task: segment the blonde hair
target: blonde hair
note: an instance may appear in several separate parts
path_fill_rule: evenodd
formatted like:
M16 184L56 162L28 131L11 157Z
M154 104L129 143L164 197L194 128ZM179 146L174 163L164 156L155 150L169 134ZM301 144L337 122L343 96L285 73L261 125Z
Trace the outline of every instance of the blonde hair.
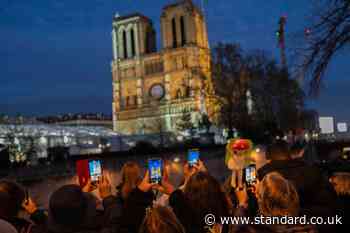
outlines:
M332 183L335 190L338 195L350 195L350 173L344 172L340 173L334 173L331 179L331 183Z
M141 171L139 165L135 162L128 162L123 165L123 166L121 170L122 183L121 190L121 195L123 199L126 199L131 191L141 182Z
M164 233L162 232L171 233L185 233L185 229L184 228L176 217L172 210L168 207L158 206L154 206L156 207L151 207L147 209L145 217L141 226L140 229L139 233Z
M295 187L291 182L287 180L280 174L276 172L271 172L264 177L258 188L257 193L259 208L261 214L267 216L297 216L299 212L299 197Z

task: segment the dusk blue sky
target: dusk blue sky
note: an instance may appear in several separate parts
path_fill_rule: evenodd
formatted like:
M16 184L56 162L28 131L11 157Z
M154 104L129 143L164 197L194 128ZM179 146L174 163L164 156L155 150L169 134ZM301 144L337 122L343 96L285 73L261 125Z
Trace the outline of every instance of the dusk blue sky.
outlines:
M134 12L139 12L151 18L156 28L159 42L160 38L159 22L162 7L174 1L166 0L1 0L0 7L0 113L11 114L19 113L33 116L73 112L98 112L111 113L112 90L111 80L110 63L112 57L111 36L112 17L117 12L122 15ZM311 1L299 0L208 0L205 9L208 25L208 32L211 46L220 41L227 42L239 42L244 50L262 49L278 59L279 52L276 43L275 32L279 17L285 13L288 17L288 22L287 26L288 38L292 38L297 31L302 31L307 22L310 15ZM307 103L319 111L320 115L335 116L339 121L350 120L350 109L348 103L350 99L349 89L350 85L349 50L347 54L340 54L333 62L327 73L324 87L319 98Z

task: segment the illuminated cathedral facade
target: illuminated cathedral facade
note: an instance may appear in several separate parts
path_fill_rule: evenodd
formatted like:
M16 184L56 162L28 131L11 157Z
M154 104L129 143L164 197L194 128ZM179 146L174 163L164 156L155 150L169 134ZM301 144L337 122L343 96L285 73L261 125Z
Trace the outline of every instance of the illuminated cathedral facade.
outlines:
M201 10L191 1L187 0L164 6L160 19L161 27L161 49L157 52L156 45L156 34L151 20L145 16L139 13L123 16L114 16L113 23L112 39L113 43L113 60L111 64L113 80L113 127L115 131L124 134L137 134L167 132L173 132L177 130L177 123L184 113L190 114L194 125L207 109L203 92L204 85L203 76L208 77L210 73L210 53L205 18Z

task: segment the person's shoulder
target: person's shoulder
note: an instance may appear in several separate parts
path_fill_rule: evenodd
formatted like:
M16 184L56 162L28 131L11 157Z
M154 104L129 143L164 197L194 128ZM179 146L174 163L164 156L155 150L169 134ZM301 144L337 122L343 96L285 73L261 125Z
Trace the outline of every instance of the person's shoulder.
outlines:
M318 166L314 165L310 165L306 163L303 159L292 159L294 160L289 160L289 162L288 167L292 170L300 172L302 174L311 174L319 176L321 176L322 172L320 168Z
M149 200L154 198L154 194L151 190L147 192L144 192L137 187L130 192L126 200L126 202L134 201L139 202L144 202L145 200Z
M275 166L275 161L271 161L271 162L266 164L257 170L257 175L259 180L261 180L265 177L264 176L271 172L276 171L278 169L276 165Z

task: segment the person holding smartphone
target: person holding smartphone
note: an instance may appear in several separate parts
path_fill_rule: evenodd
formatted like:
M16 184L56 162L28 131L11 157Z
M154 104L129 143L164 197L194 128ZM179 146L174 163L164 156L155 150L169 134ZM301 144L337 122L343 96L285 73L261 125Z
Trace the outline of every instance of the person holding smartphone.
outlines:
M117 197L112 194L112 189L109 174L105 173L101 175L96 183L96 190L98 195L102 200L103 206L103 210L97 209L97 199L95 195L91 193L93 185L90 179L86 182L86 185L82 188L77 184L64 185L58 189L51 195L49 203L49 214L48 229L50 233L74 232L87 232L91 233L104 232L113 232L114 229L117 233L120 228L120 220L122 209L122 205Z
M162 159L158 158L152 158L147 161L147 169L143 177L141 182L137 186L137 187L130 192L124 204L123 213L121 224L121 232L137 233L138 232L144 218L145 214L147 208L153 205L153 201L156 199L156 195L154 191L158 191L164 193L170 194L174 189L168 180L167 168L166 170L167 165Z
M18 232L38 233L45 232L47 223L47 216L44 211L38 209L36 204L30 197L28 192L23 187L16 183L12 181L6 180L0 180L0 218L8 222L16 228ZM19 213L22 209L23 210L30 215L30 221L23 218L18 217Z

